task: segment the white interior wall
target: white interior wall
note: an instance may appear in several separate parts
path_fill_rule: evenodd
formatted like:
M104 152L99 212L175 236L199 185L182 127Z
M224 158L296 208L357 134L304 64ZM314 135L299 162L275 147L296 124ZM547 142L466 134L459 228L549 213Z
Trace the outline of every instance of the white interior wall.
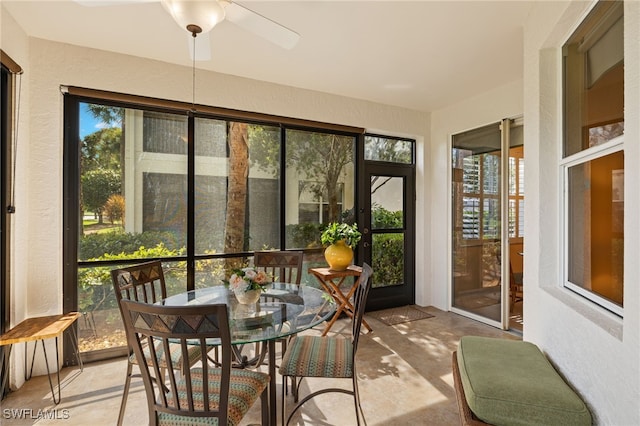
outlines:
M639 88L640 74L640 2L626 1L625 6L625 210L624 320L616 317L562 288L560 270L562 264L560 239L561 223L559 172L558 163L562 138L561 117L562 84L560 48L591 8L592 2L540 2L532 11L525 29L524 87L525 146L527 166L525 216L525 250L524 339L536 343L590 406L596 424L617 425L640 425L640 325L639 321L640 293L638 285L639 269L637 258L639 251L640 231L637 219L640 196L637 189L640 177L637 165L640 158L640 92Z
M25 69L23 97L30 92L29 103L23 102L21 106L22 121L18 162L18 193L15 235L11 248L15 259L11 281L12 295L12 326L26 317L58 313L62 312L62 207L63 107L60 85L76 86L187 102L191 102L192 72L190 68L145 59L27 37L1 5L2 34L0 47ZM196 103L374 129L378 133L415 138L420 146L428 138L429 114L370 102L198 70L196 74ZM11 386L20 387L23 381L21 348L16 347L12 361ZM45 369L40 349L34 374L45 374ZM417 157L418 176L423 176L423 158ZM418 273L417 282L426 282ZM423 190L424 184L419 181L418 190ZM424 216L424 211L418 210L418 216ZM418 247L418 256L425 256Z

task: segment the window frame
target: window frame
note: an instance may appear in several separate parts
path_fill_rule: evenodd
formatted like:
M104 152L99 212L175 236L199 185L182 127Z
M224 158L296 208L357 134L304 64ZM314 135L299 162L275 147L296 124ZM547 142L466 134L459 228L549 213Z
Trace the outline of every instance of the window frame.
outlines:
M569 206L569 171L571 167L582 165L614 153L620 152L624 152L624 135L615 138L603 144L594 146L562 159L559 162L562 192L562 241L561 245L562 249L562 286L620 317L624 317L624 306L621 306L605 298L574 283L569 280L569 264L570 260L569 251L570 242L569 231L570 227Z
M0 66L1 70L0 87L0 129L1 133L0 152L0 199L2 206L0 221L0 333L7 332L11 323L11 279L10 268L12 256L11 243L12 239L12 216L15 212L15 180L19 117L23 68L0 48ZM9 360L10 352L4 345L0 350L0 359L2 359L2 368L0 375L4 377L9 374ZM0 384L0 400L4 398L9 391L8 381Z
M359 141L365 129L353 127L239 111L189 104L159 99L69 87L63 87L64 126L63 183L63 308L66 312L78 309L78 273L82 267L107 267L151 260L151 258L134 258L90 261L78 259L79 188L80 176L79 111L81 103L89 103L140 110L188 116L189 138L194 139L195 121L200 118L256 124L280 128L280 162L285 165L286 130L300 130L310 132L334 134L353 138L353 162L358 158ZM186 262L186 290L195 289L196 263L208 260L254 256L252 251L206 254L196 252L194 246L195 224L193 218L195 213L194 196L188 198L187 213L188 217L186 250L185 254L171 257L160 257L152 259L169 262ZM284 212L284 179L287 167L281 167L279 172L281 213L279 220L281 226L278 249L287 250L286 219ZM189 194L194 194L196 168L194 143L189 143L186 162ZM123 354L126 348L115 347L82 352L85 362ZM354 163L353 185L354 212L357 207L357 168ZM65 365L72 365L76 361L65 350ZM308 250L313 254L322 250L313 248Z
M624 105L615 105L621 107L622 117L613 119L605 115L606 121L598 121L585 115L588 105L585 100L585 86L589 80L588 57L589 49L593 46L621 20L624 26L624 12L623 1L598 1L580 21L563 42L560 48L561 80L560 88L562 99L560 118L562 133L558 164L560 193L560 286L582 297L599 309L605 310L620 318L624 318L624 297L620 305L589 289L570 281L569 276L571 259L570 254L571 239L570 192L569 172L574 167L584 165L609 155L620 152L624 155L624 130L620 136L615 136L603 143L589 146L589 130L598 126L616 123L624 123ZM602 75L617 67L620 63L624 64L624 45L620 62L611 65ZM575 96L577 87L580 101L576 105L569 96ZM576 147L571 145L576 139L579 134L580 150L575 151ZM569 79L568 68L576 72L577 78ZM577 47L582 57L569 53ZM624 277L622 277L622 291L624 294ZM624 73L622 81L624 96ZM588 243L593 244L590 238Z

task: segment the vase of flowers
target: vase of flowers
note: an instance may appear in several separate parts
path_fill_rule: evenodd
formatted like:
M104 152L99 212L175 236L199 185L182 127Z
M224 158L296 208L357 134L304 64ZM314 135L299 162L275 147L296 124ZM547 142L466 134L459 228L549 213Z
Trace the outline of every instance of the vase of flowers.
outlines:
M249 267L245 268L233 270L228 282L229 283L229 287L234 293L239 303L244 304L251 304L255 303L259 300L261 292L265 290L264 287L270 283L271 283L271 278L263 271L256 270L255 268Z
M324 254L325 258L331 270L338 271L346 270L353 260L353 248L357 245L361 238L361 234L359 231L356 223L350 225L346 223L340 223L334 222L329 224L321 234L321 243L326 246Z

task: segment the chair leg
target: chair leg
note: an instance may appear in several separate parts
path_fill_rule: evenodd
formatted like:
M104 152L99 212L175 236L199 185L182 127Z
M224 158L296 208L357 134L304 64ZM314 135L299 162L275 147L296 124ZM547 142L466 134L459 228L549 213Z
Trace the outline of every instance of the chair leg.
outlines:
M121 426L123 422L124 414L129 391L130 387L130 384L132 376L132 371L133 367L132 363L128 361L127 364L127 370L125 384L123 392L117 424L119 426Z
M261 397L261 409L262 425L267 425L270 423L269 402L268 387L262 392ZM273 408L276 409L276 407Z
M306 396L299 402L297 404L293 409L287 418L286 424L288 425L295 413L309 400L319 395L326 393L338 392L339 393L344 393L355 397L353 391L348 390L340 388L328 388L326 389L322 389L312 393ZM357 413L356 414L357 420L359 426L359 417ZM283 420L284 418L284 412L283 414Z
M353 379L353 384L354 394L353 392L355 408L357 424L360 425L360 416L365 426L367 425L363 410L361 404L359 394L359 390L355 373Z
M285 339L281 339L281 358L283 358L287 348L287 344L288 340L287 338L283 338ZM283 376L283 381L285 386L283 395L285 396L288 395L288 388L289 390L288 383L288 376Z
M294 376L290 376L292 384L292 394L294 398L294 402L298 403L299 397L299 387L301 384L302 378L298 379Z
M286 397L285 393L286 383L288 379L288 376L282 376L282 386L281 407L281 426L285 426L286 404Z

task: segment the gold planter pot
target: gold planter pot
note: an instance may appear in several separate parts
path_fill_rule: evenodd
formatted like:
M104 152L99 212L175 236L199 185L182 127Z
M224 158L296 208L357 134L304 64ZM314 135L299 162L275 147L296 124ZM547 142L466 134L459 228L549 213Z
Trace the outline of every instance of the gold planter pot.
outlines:
M347 245L343 239L326 248L324 253L325 259L329 265L330 269L336 271L344 271L351 264L354 255L352 248Z

